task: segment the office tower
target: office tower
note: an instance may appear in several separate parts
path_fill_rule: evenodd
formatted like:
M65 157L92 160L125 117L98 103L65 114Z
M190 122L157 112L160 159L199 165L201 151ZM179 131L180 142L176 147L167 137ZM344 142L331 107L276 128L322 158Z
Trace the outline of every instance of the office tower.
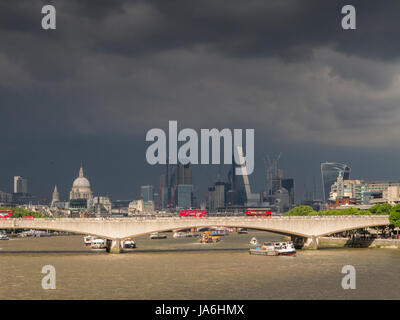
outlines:
M340 173L344 180L349 180L350 176L350 167L345 164L339 163L329 162L321 163L321 172L323 192L323 200L325 204L329 198L329 192L330 194L332 184L335 183Z
M167 173L163 173L160 177L160 194L159 201L156 203L155 204L158 209L166 209L168 206L168 188L167 177Z
M270 196L271 195L275 194L282 186L282 184L281 186L283 174L281 169L278 169L278 164L281 157L280 153L276 158L272 158L272 161L268 155L264 160L267 171L267 192Z
M289 202L290 206L293 206L294 204L294 179L292 178L285 178L287 179L282 179L281 183L282 187L288 191L289 197Z
M216 182L215 184L214 203L214 207L216 208L220 208L225 207L225 201L226 187L226 183L222 182Z
M183 165L179 163L179 164L172 166L169 170L168 193L169 194L168 201L168 207L174 207L179 206L179 202L178 198L179 194L178 186L182 185L186 186L190 185L193 187L191 192L193 197L193 188L194 189L192 177L192 170L189 166L189 164ZM192 196L190 206L193 206L193 198ZM186 187L183 187L179 190L182 190Z
M20 193L27 194L28 192L28 180L22 177L18 176L14 176L14 193L17 193L22 194Z
M176 167L176 184L188 184L186 185L192 184L192 170L189 166L189 164L184 165L180 164L177 164Z
M160 205L159 207L160 201L160 193L156 192L154 192L154 209L159 210L160 210Z
M214 202L215 196L215 187L213 186L208 188L208 210L211 212L213 212L215 208Z
M11 193L8 193L0 191L0 206L3 205L10 205L12 203L13 197Z
M179 184L176 189L177 195L177 207L180 208L191 208L192 206L193 186L194 185Z
M342 199L344 196L344 182L343 177L341 172L340 171L336 182L337 184L337 198L338 198Z
M281 169L277 169L276 173L275 175L271 177L270 186L271 184L270 190L270 194L274 194L282 187L282 183L283 173Z
M148 185L144 186L141 186L141 197L145 202L150 201L154 201L154 189L152 185Z

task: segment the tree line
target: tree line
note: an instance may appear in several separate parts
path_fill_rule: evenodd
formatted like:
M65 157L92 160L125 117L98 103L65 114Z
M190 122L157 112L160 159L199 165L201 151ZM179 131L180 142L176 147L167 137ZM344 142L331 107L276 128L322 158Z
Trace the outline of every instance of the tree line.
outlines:
M393 206L387 203L377 204L371 207L367 210L360 210L355 208L335 209L329 210L315 211L312 207L305 205L298 206L290 210L283 215L286 216L313 216L352 215L389 215L389 220L391 224L395 227L400 227L400 203Z

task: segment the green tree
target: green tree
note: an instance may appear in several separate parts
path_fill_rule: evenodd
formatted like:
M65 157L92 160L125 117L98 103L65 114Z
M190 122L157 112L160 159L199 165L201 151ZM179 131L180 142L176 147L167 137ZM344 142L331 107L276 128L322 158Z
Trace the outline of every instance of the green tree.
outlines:
M373 206L368 210L371 214L382 215L389 215L392 209L392 205L391 205L387 203L382 203L384 204L377 204Z
M370 212L365 210L359 210L355 208L348 208L344 209L335 209L320 211L315 214L318 215L331 215L329 216L336 215L363 215L370 214Z
M316 213L310 206L302 205L301 205L290 210L283 215L288 216L304 216L313 215Z
M400 226L400 204L398 204L393 207L392 208L389 216L389 220L391 224L392 227L393 225L393 229L395 228L399 228ZM399 234L398 230L397 232L397 236Z
M396 204L392 209L389 216L389 220L392 225L396 228L400 227L400 204Z

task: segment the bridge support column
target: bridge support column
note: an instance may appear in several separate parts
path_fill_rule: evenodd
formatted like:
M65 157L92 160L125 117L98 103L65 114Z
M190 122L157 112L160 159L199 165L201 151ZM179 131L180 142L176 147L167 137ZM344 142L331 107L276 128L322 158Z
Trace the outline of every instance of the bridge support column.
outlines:
M319 239L319 238L318 238L314 236L311 237L306 239L306 240L303 247L309 249L318 249Z
M113 240L107 240L107 252L112 253L121 253L122 251L121 244L121 240L119 239L115 239Z
M296 249L302 249L304 247L305 243L307 240L307 238L296 236L292 235L291 237L291 241L292 241Z

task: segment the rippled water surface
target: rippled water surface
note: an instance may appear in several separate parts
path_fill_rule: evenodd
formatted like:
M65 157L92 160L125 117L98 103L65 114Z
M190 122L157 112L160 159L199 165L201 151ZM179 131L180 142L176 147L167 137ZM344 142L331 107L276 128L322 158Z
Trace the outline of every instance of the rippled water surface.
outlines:
M400 277L398 272L400 263L400 250L392 249L330 249L299 251L296 257L269 257L248 255L248 242L252 236L256 236L260 241L279 240L280 236L265 232L251 232L245 235L231 234L223 238L221 242L214 244L198 244L195 238L172 239L172 233L167 233L168 238L163 240L149 240L148 236L135 239L139 247L133 252L116 255L92 251L84 246L82 236L61 236L42 238L13 239L8 241L0 241L0 299L400 299ZM41 270L44 265L53 265L56 269L56 290L42 290L41 283L43 276ZM341 281L344 276L341 272L343 265L353 265L356 269L356 290L342 290Z

